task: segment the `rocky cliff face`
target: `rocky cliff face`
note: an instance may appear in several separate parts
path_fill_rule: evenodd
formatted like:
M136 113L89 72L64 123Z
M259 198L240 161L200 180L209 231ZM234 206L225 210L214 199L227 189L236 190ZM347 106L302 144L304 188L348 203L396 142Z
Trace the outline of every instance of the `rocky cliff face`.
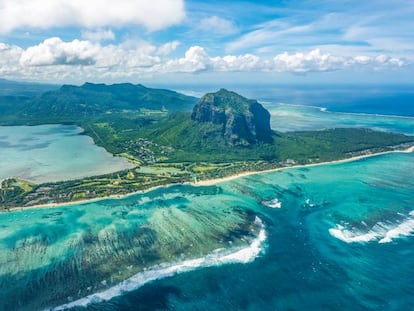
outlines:
M233 92L223 89L215 93L209 93L203 96L193 110L191 117L194 120L200 122L210 122L216 124L220 124L223 126L222 133L231 145L247 145L255 143L259 141L268 142L272 142L272 132L270 126L270 113L260 104L255 100L249 100Z

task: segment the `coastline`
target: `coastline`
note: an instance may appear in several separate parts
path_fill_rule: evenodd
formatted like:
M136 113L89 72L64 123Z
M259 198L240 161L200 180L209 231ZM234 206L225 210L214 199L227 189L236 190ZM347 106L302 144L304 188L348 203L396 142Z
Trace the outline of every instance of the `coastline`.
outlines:
M402 150L397 150L387 151L369 154L356 156L348 158L337 160L332 161L315 163L289 166L260 171L255 171L245 172L220 178L200 181L190 184L197 186L208 186L215 185L219 183L225 182L244 177L254 175L260 174L280 171L290 169L319 166L323 165L336 164L351 162L366 158L378 156L386 154L397 153L409 153L414 152L414 145Z
M414 144L413 146L400 150L393 150L356 156L338 160L323 162L282 167L267 170L257 171L249 171L227 176L226 177L204 180L193 182L186 182L179 184L179 185L188 184L194 186L210 186L229 181L248 176L280 171L299 168L320 166L324 165L337 164L351 162L366 158L395 153L410 153L414 152ZM121 199L138 194L142 194L161 188L167 188L174 185L178 185L178 184L166 184L148 188L149 189L141 190L121 195L114 195L76 201L57 203L51 203L19 207L13 207L5 210L2 212L8 212L23 211L32 209L49 208L54 208L67 206L81 204L91 203L109 199Z
M109 196L86 199L75 201L56 203L48 203L29 206L15 207L10 208L0 212L8 212L23 211L32 209L55 208L73 205L92 203L108 199L112 200L121 199L138 194L142 194L161 188L167 188L174 185L179 185L177 184L167 184L165 185L161 185L148 188L149 189L135 191L130 193L119 195L111 195ZM181 183L184 184L186 183Z

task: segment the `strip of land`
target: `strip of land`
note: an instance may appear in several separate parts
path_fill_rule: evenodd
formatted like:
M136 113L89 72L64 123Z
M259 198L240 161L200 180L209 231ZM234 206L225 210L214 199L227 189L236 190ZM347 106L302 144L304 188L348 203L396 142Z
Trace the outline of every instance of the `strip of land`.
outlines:
M167 184L165 185L161 185L152 187L144 190L140 190L133 192L125 194L119 195L111 195L104 197L99 197L88 199L79 200L66 202L54 203L48 203L29 206L13 207L7 209L7 211L21 211L33 209L48 208L55 208L68 206L82 204L92 203L110 199L112 200L117 199L122 199L138 194L143 194L161 188L167 188L171 186L177 184Z
M224 177L191 182L181 183L184 184L190 184L194 186L210 186L248 176L267 173L299 168L320 166L344 163L356 161L363 159L387 154L398 153L410 153L414 152L414 145L407 148L399 150L394 150L360 155L338 160L323 162L298 165L294 165L265 170L251 171L242 172ZM8 211L21 211L31 209L48 208L52 208L89 203L110 199L122 199L137 194L142 194L161 188L166 188L176 184L168 184L164 185L160 185L146 189L120 195L112 195L104 197L73 201L69 202L40 204L36 205L19 207L14 207L8 208Z
M211 179L207 180L198 181L193 185L204 186L216 185L216 184L229 181L243 177L260 174L280 171L288 169L294 169L296 168L311 167L332 164L337 164L350 162L355 161L366 158L378 156L386 154L397 153L409 153L414 152L414 146L401 150L387 151L369 154L356 156L348 158L326 162L314 163L310 164L298 165L294 165L287 167L283 167L266 170L260 171L254 171L244 172L237 174L215 179Z

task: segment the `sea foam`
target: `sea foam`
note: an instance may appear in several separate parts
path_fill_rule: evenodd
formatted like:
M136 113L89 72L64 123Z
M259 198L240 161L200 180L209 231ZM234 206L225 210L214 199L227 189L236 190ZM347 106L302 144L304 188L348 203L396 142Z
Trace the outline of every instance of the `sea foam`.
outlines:
M256 217L255 224L260 226L260 230L258 235L247 247L234 249L218 249L209 254L204 257L186 260L179 262L161 264L148 269L135 275L108 289L101 292L92 294L88 296L60 306L45 310L53 311L64 310L78 306L85 307L90 304L106 301L123 294L137 289L142 286L150 282L175 275L179 273L188 272L196 269L233 263L248 263L253 261L264 249L264 243L267 237L264 225L260 218Z
M276 198L274 199L273 199L269 201L262 201L261 203L266 206L272 208L281 208L282 206L282 202L281 202Z
M394 223L384 223L380 222L375 224L370 230L364 231L353 228L350 229L342 225L337 224L335 228L329 228L329 233L336 238L341 240L347 243L362 242L368 242L389 243L398 238L403 237L410 236L414 234L414 211L411 211L408 217L401 222L396 224Z

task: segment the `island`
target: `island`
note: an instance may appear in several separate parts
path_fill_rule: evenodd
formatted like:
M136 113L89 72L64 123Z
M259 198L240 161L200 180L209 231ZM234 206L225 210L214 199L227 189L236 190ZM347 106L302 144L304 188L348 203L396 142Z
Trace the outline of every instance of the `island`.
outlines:
M282 133L270 128L270 113L256 100L246 98L234 92L224 89L206 94L199 99L168 90L148 88L142 85L124 84L108 85L87 83L81 86L65 85L59 88L25 97L3 97L0 106L8 107L0 118L0 125L74 124L84 129L84 134L93 138L94 142L114 155L127 158L136 167L114 173L74 180L37 184L13 177L0 181L0 209L5 210L62 204L111 197L117 197L162 186L185 183L206 184L226 178L295 166L312 165L408 149L414 145L414 136L378 131L362 128L335 128L316 131L306 131Z

